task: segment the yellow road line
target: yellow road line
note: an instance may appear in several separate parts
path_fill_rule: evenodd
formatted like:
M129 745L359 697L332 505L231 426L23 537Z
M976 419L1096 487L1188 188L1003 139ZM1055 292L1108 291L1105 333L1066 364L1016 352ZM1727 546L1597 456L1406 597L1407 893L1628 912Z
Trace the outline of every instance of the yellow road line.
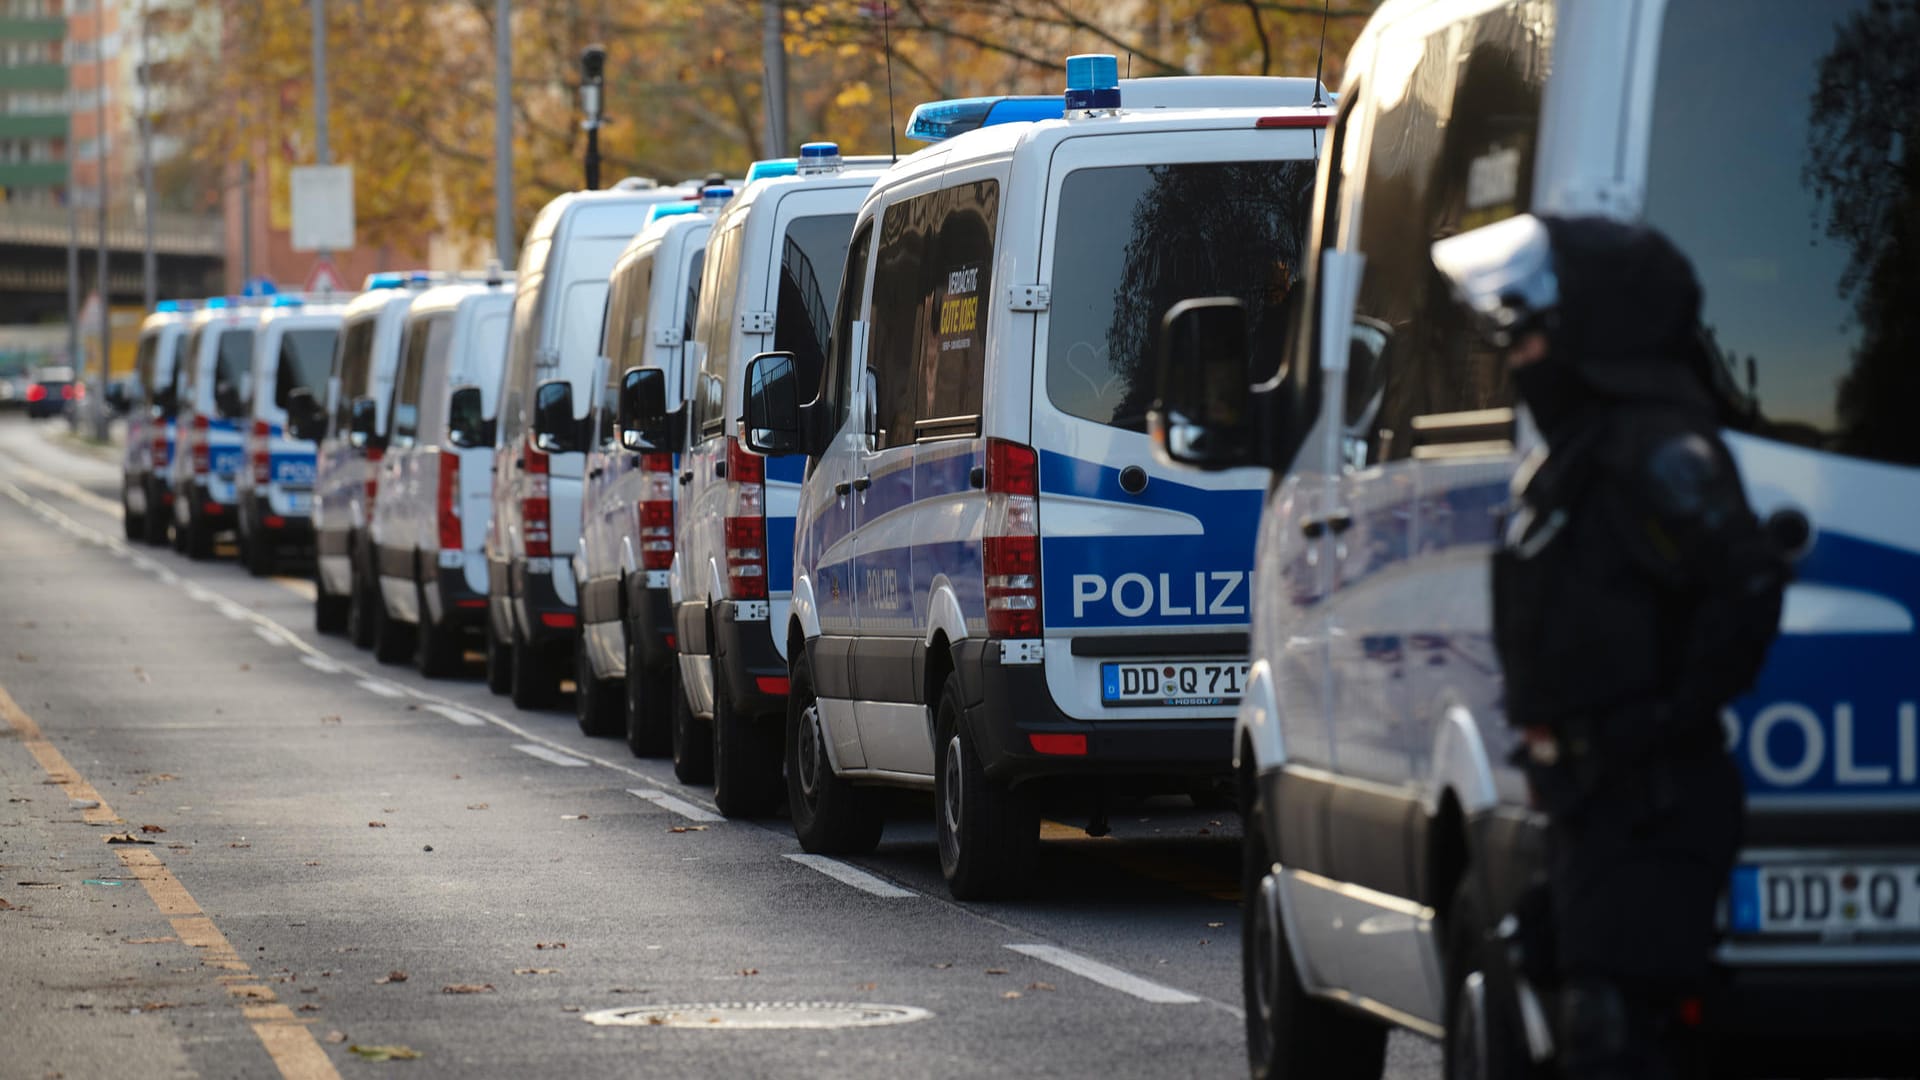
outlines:
M183 946L199 950L202 966L230 973L219 978L282 1076L290 1080L340 1080L334 1064L306 1026L261 983L191 895L151 849L129 845L117 849L118 857L169 921ZM47 738L34 720L21 709L4 687L0 687L0 715L18 734L30 754L70 798L88 800L97 804L85 811L85 821L97 824L125 824Z

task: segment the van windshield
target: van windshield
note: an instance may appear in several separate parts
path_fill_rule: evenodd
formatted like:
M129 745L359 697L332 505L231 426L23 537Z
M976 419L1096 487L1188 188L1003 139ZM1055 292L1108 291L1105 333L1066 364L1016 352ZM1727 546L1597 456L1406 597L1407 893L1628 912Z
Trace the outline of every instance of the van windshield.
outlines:
M237 414L230 414L219 406L218 391L221 386L230 385L237 391L240 399L244 401L250 391L251 363L254 331L248 328L229 328L219 338L215 372L216 411L224 418L236 418Z
M1065 177L1057 217L1046 357L1046 393L1055 406L1067 414L1123 429L1141 431L1154 393L1151 358L1161 320L1172 305L1188 298L1229 295L1246 302L1254 357L1277 355L1285 338L1290 296L1301 274L1316 166L1311 160L1225 163L1185 163L1080 169Z
M282 337L275 382L274 405L281 410L286 409L291 393L296 389L305 388L318 399L323 396L339 333L335 326L290 330Z
M1704 322L1759 435L1834 452L1909 465L1920 464L1920 428L1910 417L1920 390L1914 343L1920 339L1920 252L1913 247L1912 223L1920 214L1920 23L1909 7L1866 0L1756 0L1732 6L1715 0L1672 0L1662 33L1649 147L1645 216L1691 257L1704 289Z

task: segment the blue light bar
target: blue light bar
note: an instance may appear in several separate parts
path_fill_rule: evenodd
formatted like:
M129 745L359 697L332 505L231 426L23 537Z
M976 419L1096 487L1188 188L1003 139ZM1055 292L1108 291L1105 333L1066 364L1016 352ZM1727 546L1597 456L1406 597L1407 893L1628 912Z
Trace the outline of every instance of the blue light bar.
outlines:
M179 301L175 300L162 300L157 302L154 309L155 313L175 313L183 310Z
M649 210L645 223L650 224L654 221L664 218L694 213L700 211L700 204L696 202L655 203Z
M755 180L796 175L798 166L797 158L763 160L753 163L746 174L746 182L750 184Z
M811 142L802 145L796 168L798 174L804 175L835 171L841 167L842 163L838 144L831 142Z
M228 308L230 305L228 298L223 296L209 298L206 302L206 307L211 310L215 310Z
M1067 84L1063 102L1067 111L1118 109L1121 105L1117 59L1113 54L1078 54L1067 58Z
M376 272L367 277L364 284L364 290L390 289L403 287L406 283L406 276L399 272Z
M935 143L978 128L1005 123L1057 119L1065 115L1061 97L1053 96L1003 96L968 98L924 103L914 108L905 132L907 138L922 142Z
M414 271L407 277L407 284L411 287L425 287L433 283L433 276L427 271Z
M294 308L303 307L305 302L302 297L294 295L275 295L270 306L274 308Z

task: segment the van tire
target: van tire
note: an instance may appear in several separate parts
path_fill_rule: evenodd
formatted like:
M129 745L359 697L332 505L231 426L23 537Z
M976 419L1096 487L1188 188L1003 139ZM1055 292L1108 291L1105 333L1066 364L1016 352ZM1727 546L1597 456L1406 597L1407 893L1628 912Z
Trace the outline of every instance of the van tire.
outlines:
M525 710L535 710L548 708L556 704L559 694L559 678L543 650L516 638L510 651L510 699L516 707Z
M835 773L828 757L807 655L803 647L796 649L790 667L790 693L786 715L785 770L789 808L796 836L806 852L817 854L866 854L876 849L884 829L884 817L875 791L854 786Z
M416 591L419 620L416 625L414 660L417 671L424 677L436 679L450 677L458 673L464 664L465 652L461 635L457 628L433 621L423 588L416 582Z
M140 541L147 535L147 515L143 513L137 514L130 509L124 488L122 503L123 511L123 530L124 538L129 541Z
M1443 1075L1449 1080L1524 1080L1536 1074L1506 980L1491 972L1499 946L1488 938L1487 905L1481 896L1471 865L1456 888L1446 916L1444 937L1446 977L1444 1059Z
M673 708L669 695L676 690L671 673L673 662L657 670L644 667L637 637L638 628L630 624L626 628L626 676L624 682L623 705L624 734L629 750L637 757L660 757L671 752Z
M160 494L160 490L157 484L149 483L147 487L147 500L148 510L144 522L144 541L153 546L165 546L169 540L170 524L168 510L162 509L168 505Z
M1023 890L1038 849L1039 813L1030 794L988 779L963 719L963 696L958 673L949 674L939 699L936 713L935 822L942 873L955 900L985 900L1013 895Z
M214 536L212 526L203 515L193 513L190 508L188 525L184 542L183 551L191 561L205 561L211 559L214 553Z
M256 577L266 577L271 575L278 566L277 551L271 542L256 534L245 536L245 542L242 549L243 561L250 575Z
M676 670L668 691L672 699L671 750L675 777L683 783L706 784L713 781L713 740L703 723L694 715L676 663Z
M368 581L368 576L361 558L354 556L351 560L349 606L347 633L353 646L364 649L373 647L375 638L375 612L383 606L377 587Z
M624 725L624 693L616 693L612 681L599 679L593 669L584 631L575 638L574 653L575 711L580 731L591 737L613 737L622 733Z
M374 587L373 628L374 632L373 653L378 662L389 664L407 663L413 656L416 646L414 626L392 616L386 606L382 589L376 577Z
M1242 975L1250 1075L1257 1080L1377 1080L1385 1072L1386 1026L1305 991L1299 981L1293 951L1284 925L1263 901L1262 883L1273 866L1262 803L1256 798L1246 813L1242 847Z
M512 684L512 646L499 640L492 628L491 616L489 615L486 637L485 655L486 686L491 693L504 696L510 693Z
M779 740L777 732L765 719L742 713L733 706L724 673L717 660L714 665L714 709L712 721L712 765L715 805L728 818L765 817L776 805L781 794Z

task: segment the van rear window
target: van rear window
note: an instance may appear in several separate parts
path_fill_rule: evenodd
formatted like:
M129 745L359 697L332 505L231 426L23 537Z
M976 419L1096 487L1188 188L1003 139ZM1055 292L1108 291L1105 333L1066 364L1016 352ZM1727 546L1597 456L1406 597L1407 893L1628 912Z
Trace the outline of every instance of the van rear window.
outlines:
M1264 161L1232 163L1185 163L1080 169L1063 181L1058 212L1045 362L1047 395L1055 407L1070 415L1128 430L1144 431L1145 413L1154 396L1151 359L1159 326L1167 310L1184 299L1222 295L1238 297L1247 304L1255 356L1276 355L1285 337L1289 297L1302 272L1316 167L1313 161Z
M1910 6L1865 0L1754 0L1732 5L1713 0L1675 0L1667 7L1655 84L1659 106L1652 112L1645 208L1647 222L1665 231L1692 260L1704 288L1703 321L1758 435L1878 461L1920 465L1920 428L1911 418L1920 387L1913 342L1920 339L1920 260L1913 247L1913 219L1920 202L1920 86L1913 57L1920 56L1920 22Z
M300 388L308 389L317 399L323 397L339 334L337 329L332 327L289 330L282 338L275 380L274 405L284 411L293 390Z

